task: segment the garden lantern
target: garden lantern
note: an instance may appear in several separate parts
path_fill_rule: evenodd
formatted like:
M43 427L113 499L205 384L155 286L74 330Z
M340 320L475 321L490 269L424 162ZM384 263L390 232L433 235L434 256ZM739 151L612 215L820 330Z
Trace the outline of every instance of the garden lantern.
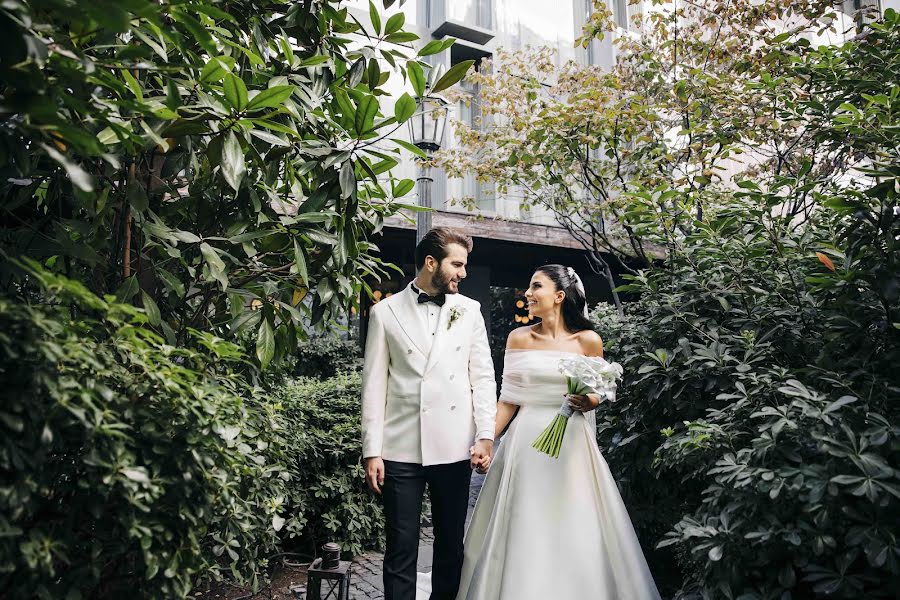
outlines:
M340 547L332 541L322 546L322 557L314 560L310 565L307 572L308 578L306 600L324 600L333 598L337 600L349 600L350 571L351 561L340 561ZM300 589L296 589L295 597L299 598Z
M431 188L433 181L431 174L431 166L429 162L433 153L440 149L442 144L448 116L447 101L438 96L428 95L417 99L417 109L408 122L411 143L424 152L427 158L419 161L417 181L418 186L419 206L428 209L432 208ZM430 210L416 213L417 230L416 241L419 242L427 231L431 229L432 215Z

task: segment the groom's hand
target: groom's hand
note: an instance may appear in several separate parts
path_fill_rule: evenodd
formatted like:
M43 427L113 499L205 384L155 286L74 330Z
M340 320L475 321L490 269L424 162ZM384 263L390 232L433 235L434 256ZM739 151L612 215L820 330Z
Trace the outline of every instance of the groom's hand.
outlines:
M476 470L480 473L485 473L490 463L493 447L493 440L480 439L476 441L470 452L471 456L470 463L471 468Z
M364 458L365 476L368 487L377 494L381 494L381 487L383 486L385 477L385 467L383 459L379 457Z

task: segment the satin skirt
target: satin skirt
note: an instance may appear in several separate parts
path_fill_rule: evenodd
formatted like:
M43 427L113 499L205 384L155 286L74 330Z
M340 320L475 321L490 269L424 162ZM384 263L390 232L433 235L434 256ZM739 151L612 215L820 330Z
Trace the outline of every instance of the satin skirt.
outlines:
M578 412L570 418L558 458L554 459L532 448L532 444L557 413L559 406L527 404L521 407L497 451L479 496L465 540L465 558L457 600L629 600L658 599L659 595L627 511L607 464L600 452L589 420ZM421 597L427 597L427 581L422 581Z

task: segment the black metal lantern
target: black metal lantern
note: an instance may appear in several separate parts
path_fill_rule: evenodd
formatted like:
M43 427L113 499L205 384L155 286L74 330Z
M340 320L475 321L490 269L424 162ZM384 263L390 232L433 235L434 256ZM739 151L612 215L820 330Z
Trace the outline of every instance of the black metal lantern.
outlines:
M336 543L330 542L322 546L322 557L314 560L310 565L307 573L308 579L306 587L306 600L324 600L332 598L336 600L350 600L349 591L351 571L351 561L340 561L340 548ZM302 588L291 588L296 598L301 598Z
M411 143L422 150L427 154L437 151L442 145L448 114L447 101L439 96L427 95L417 99L417 110L408 121Z
M416 212L416 242L419 242L432 225L432 169L429 160L432 154L441 148L447 121L448 109L448 102L439 96L428 95L417 99L417 109L408 122L411 143L426 153L427 159L418 161L417 178L418 205L428 210Z

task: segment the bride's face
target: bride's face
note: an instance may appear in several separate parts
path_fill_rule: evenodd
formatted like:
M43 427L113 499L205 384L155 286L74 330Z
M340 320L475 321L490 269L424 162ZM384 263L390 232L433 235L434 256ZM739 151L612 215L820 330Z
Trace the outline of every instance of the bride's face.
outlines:
M536 271L532 277L528 289L525 294L528 309L530 314L537 317L545 316L559 310L565 297L565 293L557 289L555 284L547 275L540 271Z

